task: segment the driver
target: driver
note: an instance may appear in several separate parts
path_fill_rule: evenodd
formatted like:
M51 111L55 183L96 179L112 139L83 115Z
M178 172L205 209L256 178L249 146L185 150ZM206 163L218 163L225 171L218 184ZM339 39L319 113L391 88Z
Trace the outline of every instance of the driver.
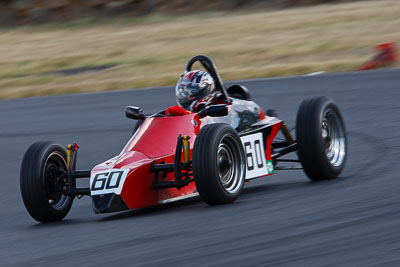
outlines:
M170 107L166 110L165 115L170 116L178 116L188 114L197 109L196 104L199 100L203 100L208 98L215 94L216 89L214 80L208 72L197 70L184 73L180 78L177 83L175 91L176 95L176 100L178 105Z

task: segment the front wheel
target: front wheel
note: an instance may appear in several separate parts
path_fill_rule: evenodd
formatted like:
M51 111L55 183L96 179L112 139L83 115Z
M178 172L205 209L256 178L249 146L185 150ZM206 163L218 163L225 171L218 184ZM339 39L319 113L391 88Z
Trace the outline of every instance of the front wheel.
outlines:
M343 119L338 107L330 98L324 97L316 97L302 102L297 115L296 126L296 134L298 146L298 154L304 170L308 177L312 180L316 181L336 178L343 170L347 156L347 138Z
M196 138L193 150L193 173L197 189L202 199L210 205L214 205L228 203L235 201L241 192L244 184L246 167L244 151L239 135L230 125L222 123L217 123L204 126L200 131Z
M62 174L67 171L66 152L64 148L51 142L38 142L31 145L26 152L22 162L20 174L20 187L23 201L28 212L34 219L40 222L49 222L58 221L62 219L66 216L70 209L73 201L73 197L64 195L62 192L65 185L66 179Z

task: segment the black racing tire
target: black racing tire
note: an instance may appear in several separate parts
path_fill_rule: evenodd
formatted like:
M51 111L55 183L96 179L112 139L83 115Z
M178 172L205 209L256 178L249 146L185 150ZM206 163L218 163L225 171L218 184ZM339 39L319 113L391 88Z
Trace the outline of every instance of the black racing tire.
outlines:
M73 197L62 194L61 191L66 181L61 177L61 173L67 170L66 150L59 145L52 142L38 142L31 145L26 152L23 158L20 173L20 189L24 204L30 215L36 220L40 222L52 222L62 220L68 213L71 207L73 201Z
M338 107L329 97L316 97L303 101L299 108L296 121L296 132L298 151L298 155L303 167L305 173L311 180L316 181L332 179L338 177L344 168L347 157L347 138L343 119Z
M200 131L195 140L193 151L193 173L196 186L200 196L208 205L216 205L234 202L240 194L243 188L246 172L246 166L244 150L239 136L235 130L229 125L224 123L217 123L204 126Z

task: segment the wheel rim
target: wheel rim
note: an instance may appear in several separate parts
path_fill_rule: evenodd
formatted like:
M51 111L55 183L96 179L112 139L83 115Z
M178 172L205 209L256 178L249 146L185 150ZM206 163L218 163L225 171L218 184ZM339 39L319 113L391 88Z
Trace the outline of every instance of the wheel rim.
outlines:
M66 208L70 203L71 197L66 195L62 194L63 186L65 185L65 181L61 174L67 170L67 165L65 160L62 154L58 152L52 152L48 157L45 164L44 175L44 181L49 205L53 208L57 210L62 210Z
M345 158L346 152L346 146L345 131L341 120L339 116L335 111L331 109L327 109L323 114L322 127L322 136L325 143L325 153L330 163L334 166L339 166L343 164Z
M220 182L224 189L229 193L233 194L239 191L242 185L242 182L244 178L244 164L241 155L242 154L240 149L237 145L232 135L225 135L219 145L217 155L217 168Z

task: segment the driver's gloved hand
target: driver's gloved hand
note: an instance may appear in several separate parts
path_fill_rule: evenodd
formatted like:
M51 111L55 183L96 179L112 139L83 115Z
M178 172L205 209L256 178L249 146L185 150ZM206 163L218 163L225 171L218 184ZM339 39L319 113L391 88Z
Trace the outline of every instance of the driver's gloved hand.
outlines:
M173 106L169 107L168 107L165 113L165 115L170 116L180 116L188 114L192 113L191 112L178 105Z

